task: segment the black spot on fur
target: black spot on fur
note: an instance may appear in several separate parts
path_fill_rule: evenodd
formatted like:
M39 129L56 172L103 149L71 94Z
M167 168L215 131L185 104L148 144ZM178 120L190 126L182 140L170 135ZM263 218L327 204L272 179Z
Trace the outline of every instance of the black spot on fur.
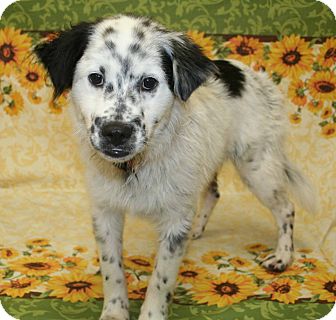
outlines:
M166 301L168 304L171 300L172 296L170 292L168 292L166 296Z
M168 280L168 278L167 277L163 277L163 283L166 284Z
M105 276L105 280L108 281L109 280L109 276Z
M106 44L107 48L113 52L115 51L115 48L116 46L114 42L110 40L106 41L105 42L105 46Z
M241 96L244 89L245 79L245 77L241 69L235 66L228 61L224 60L215 60L217 61L213 61L217 67L219 71L217 74L218 78L220 78L223 82L228 91L230 96L233 97L239 97Z
M129 50L132 54L134 54L140 51L140 47L141 48L139 43L134 43L130 45Z
M135 34L137 38L137 40L142 41L144 39L145 35L144 31L139 29L140 28L136 28L135 30Z
M102 75L105 75L105 68L102 66L100 66L99 69Z
M174 70L173 69L174 82L174 92L181 100L186 101L194 91L208 79L210 75L218 73L218 70L215 64L203 54L201 49L186 36L181 36L181 41L172 40L171 47L172 45L172 53L168 55L173 62Z
M115 260L114 257L110 257L109 263L112 264L113 264Z
M113 87L112 83L108 83L106 86L105 90L105 94L109 94L112 93L114 88Z
M77 63L82 56L87 46L89 36L93 29L94 24L85 22L79 24L71 29L60 33L59 37L49 42L47 42L37 45L34 50L40 60L47 69L54 87L54 98L58 97L66 90L71 88L73 80L74 73Z
M108 259L108 258L105 254L102 258L102 260L106 262Z
M286 223L284 224L283 225L283 232L286 233L287 233L288 224Z
M112 27L110 26L108 27L104 30L103 35L104 38L109 35L114 33L115 31L116 30Z
M185 241L187 238L188 232L189 230L185 231L184 231L178 234L171 234L168 236L168 240L169 244L168 245L168 249L172 254L175 253L176 249L182 245Z

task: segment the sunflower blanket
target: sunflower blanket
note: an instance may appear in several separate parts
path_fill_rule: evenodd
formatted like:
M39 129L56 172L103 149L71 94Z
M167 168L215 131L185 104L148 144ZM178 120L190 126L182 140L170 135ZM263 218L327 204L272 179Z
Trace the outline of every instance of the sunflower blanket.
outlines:
M267 72L288 98L283 110L288 117L289 134L287 147L291 157L316 186L320 200L320 210L314 217L298 209L295 234L296 254L294 264L283 273L272 273L260 267L259 263L276 245L276 228L272 215L245 189L230 164L223 167L219 180L221 197L202 239L191 241L180 271L169 319L242 319L246 320L275 319L318 319L329 312L336 300L336 197L336 167L336 38L328 38L316 40L293 35L266 40L256 36L209 36L194 30L188 33L203 49L208 56L215 59L227 57L240 60L261 72ZM28 33L10 26L0 29L0 288L0 299L7 312L20 320L98 319L103 301L99 263L91 227L88 197L84 183L83 172L67 112L69 107L66 95L53 102L51 85L42 67L35 59L31 49L38 40L55 38L58 33ZM126 222L124 262L129 291L131 320L136 320L153 267L157 236L152 226L145 221L130 216Z

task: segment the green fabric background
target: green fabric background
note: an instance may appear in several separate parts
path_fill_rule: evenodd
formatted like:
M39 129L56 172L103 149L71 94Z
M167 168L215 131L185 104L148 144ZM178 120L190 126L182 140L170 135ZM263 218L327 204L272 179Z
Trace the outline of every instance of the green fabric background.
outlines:
M130 12L141 15L151 16L168 27L175 29L186 30L191 29L200 30L213 34L242 34L275 35L295 33L304 36L335 36L336 24L335 17L327 6L316 0L171 0L167 1L153 0L22 0L13 4L7 8L0 23L0 26L10 25L27 30L59 30L84 20L88 21L122 12Z

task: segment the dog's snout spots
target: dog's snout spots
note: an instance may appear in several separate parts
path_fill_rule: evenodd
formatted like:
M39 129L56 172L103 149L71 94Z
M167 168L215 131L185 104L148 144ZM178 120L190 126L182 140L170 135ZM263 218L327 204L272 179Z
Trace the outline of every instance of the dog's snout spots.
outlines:
M100 127L103 121L102 117L96 117L94 121L95 126L99 127L99 125Z
M105 90L105 94L109 94L113 92L114 88L112 83L108 83L106 86Z
M135 125L140 127L142 122L140 118L138 117L134 119L133 122Z

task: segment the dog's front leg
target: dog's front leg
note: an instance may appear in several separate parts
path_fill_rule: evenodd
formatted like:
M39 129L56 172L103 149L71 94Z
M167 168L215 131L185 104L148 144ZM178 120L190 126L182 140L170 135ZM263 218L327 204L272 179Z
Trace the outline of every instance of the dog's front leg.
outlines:
M94 232L98 247L101 271L103 281L104 297L104 306L100 320L128 320L129 318L127 288L124 274L122 254L122 238L124 222L124 213L119 212L105 206L96 206L93 215L93 222Z
M169 214L169 212L163 214L165 221L161 223L160 230L161 238L159 248L156 259L156 263L148 287L144 304L141 309L139 320L163 320L168 318L168 307L172 299L179 267L184 254L184 251L190 228L191 230L192 218L192 214L188 214L181 218L177 218L167 221L166 219Z

